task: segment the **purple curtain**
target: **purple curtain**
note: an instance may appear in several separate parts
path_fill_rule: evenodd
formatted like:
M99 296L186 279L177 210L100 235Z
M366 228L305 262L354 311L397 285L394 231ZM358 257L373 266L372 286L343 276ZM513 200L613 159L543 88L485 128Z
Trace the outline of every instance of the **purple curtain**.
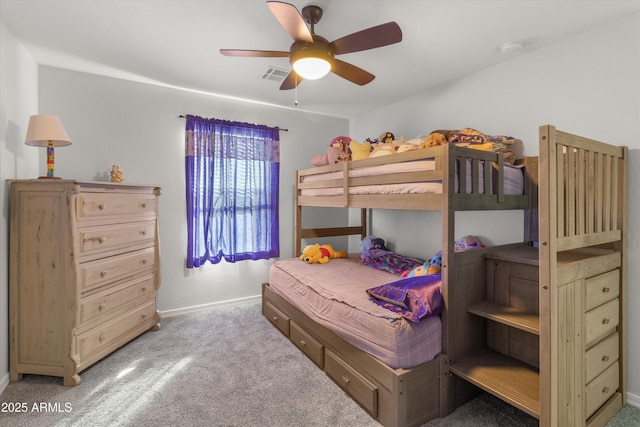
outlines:
M188 237L187 254L187 268L197 267L208 261L214 264L224 259L229 262L275 258L279 256L279 129L266 126L204 118L188 115L186 119L185 148L186 197Z

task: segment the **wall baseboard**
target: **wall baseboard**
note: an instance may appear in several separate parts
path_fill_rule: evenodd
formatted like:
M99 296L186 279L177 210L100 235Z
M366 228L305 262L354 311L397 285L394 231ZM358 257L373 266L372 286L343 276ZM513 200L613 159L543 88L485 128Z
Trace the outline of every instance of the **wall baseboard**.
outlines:
M637 408L640 408L640 396L627 392L627 404L631 406L633 406Z
M177 309L162 311L160 313L161 317L169 317L181 314L189 313L203 310L240 304L252 302L256 302L261 301L262 297L261 295L253 296L218 302L194 306Z
M10 381L9 378L9 372L6 372L0 379L0 394L2 394L8 385Z

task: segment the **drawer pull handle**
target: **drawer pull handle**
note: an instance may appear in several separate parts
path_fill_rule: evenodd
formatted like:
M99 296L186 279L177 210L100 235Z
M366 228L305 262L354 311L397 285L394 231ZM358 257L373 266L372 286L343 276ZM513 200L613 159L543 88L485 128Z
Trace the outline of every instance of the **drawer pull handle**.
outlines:
M141 316L143 320L147 318L148 314L148 313L145 312L141 314Z
M602 292L604 293L608 293L610 290L610 288L608 287L603 287Z
M609 356L608 355L604 355L602 358L603 363L604 362L607 362L609 360Z
M346 376L343 376L342 378L346 384L349 384L350 383L350 379Z
M608 394L610 389L608 389L610 388L605 386L602 390L603 395L604 394Z
M103 343L105 340L106 339L104 335L102 334L101 334L98 339L99 341L99 343Z
M107 273L107 271L103 271L101 272L100 273L100 278L102 278L106 277Z
M84 242L92 241L96 241L100 244L104 243L106 241L106 237L102 236L100 237L85 238L83 241Z
M610 321L611 320L607 318L603 318L602 323L602 324L606 324L605 325L609 323Z
M277 316L273 316L272 319L274 322L277 322L278 320Z
M141 289L143 293L146 292L147 288L146 286L143 286Z
M301 347L302 346L306 346L306 342L304 340L300 340Z
M141 261L144 266L147 262L147 261L148 260L144 259Z
M140 230L140 234L144 236L147 234L145 230L142 230L141 232Z
M98 205L98 209L101 211L105 209L105 205L101 203L101 204Z
M104 310L105 306L105 305L106 304L102 303L98 305L98 311L101 312Z
M146 203L142 203L141 206L143 209L146 208L147 204L146 206Z

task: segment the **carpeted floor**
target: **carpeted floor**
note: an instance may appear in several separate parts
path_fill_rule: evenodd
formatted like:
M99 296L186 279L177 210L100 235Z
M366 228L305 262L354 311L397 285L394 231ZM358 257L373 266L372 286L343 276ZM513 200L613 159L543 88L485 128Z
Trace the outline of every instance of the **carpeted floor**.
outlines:
M22 381L9 384L0 397L0 425L20 427L61 426L283 426L319 426L380 427L375 421L283 336L262 317L259 302L253 302L164 318L160 332L148 332L81 373L82 383L74 388L63 387L61 378L26 375ZM483 394L445 418L431 421L424 427L497 426L538 426L538 421L489 395ZM626 407L615 418L623 424L610 424L610 427L640 425L640 412L637 408Z

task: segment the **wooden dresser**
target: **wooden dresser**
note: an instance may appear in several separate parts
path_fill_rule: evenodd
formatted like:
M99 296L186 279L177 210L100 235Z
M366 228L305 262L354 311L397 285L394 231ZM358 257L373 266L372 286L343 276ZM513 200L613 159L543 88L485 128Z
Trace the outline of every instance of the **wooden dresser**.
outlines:
M160 282L160 259L158 225L158 205L159 187L116 183L42 179L11 181L10 220L10 380L19 381L24 373L64 377L64 386L74 386L80 383L79 373L129 341L150 329L158 330L160 318L156 308L156 297Z

